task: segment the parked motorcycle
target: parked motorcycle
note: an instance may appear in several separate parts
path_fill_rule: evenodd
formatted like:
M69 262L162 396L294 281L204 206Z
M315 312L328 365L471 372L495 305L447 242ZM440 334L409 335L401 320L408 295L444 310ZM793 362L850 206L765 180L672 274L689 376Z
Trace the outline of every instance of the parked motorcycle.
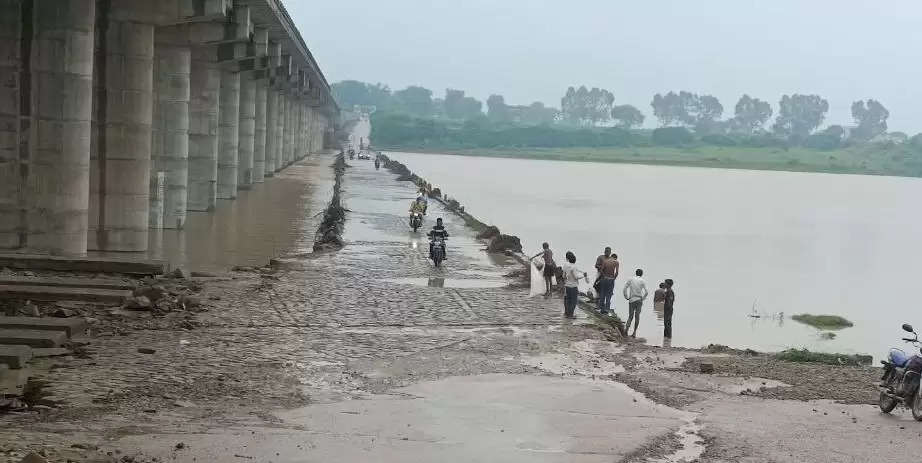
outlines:
M434 236L430 239L431 247L431 255L430 257L434 263L435 267L439 267L444 259L445 255L445 238L438 236Z
M922 395L920 395L920 373L922 373L922 356L916 354L910 355L900 349L892 348L889 353L887 360L881 360L883 367L883 372L880 384L879 408L885 413L890 413L897 405L902 404L911 410L913 418L918 421L922 421ZM910 324L903 324L901 329L913 334L914 338L901 338L906 342L911 343L918 348L920 344L918 335Z
M418 228L422 226L423 220L422 215L418 212L412 212L410 218L410 226L413 230L413 232L417 232Z

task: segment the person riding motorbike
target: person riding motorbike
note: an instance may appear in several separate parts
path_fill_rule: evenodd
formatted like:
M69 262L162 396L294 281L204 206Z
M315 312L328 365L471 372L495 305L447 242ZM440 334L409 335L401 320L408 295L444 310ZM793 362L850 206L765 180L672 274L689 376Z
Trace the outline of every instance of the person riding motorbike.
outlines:
M444 241L449 235L443 224L442 217L436 219L436 223L433 227L426 235L430 238L429 255L430 259L433 254L433 242L435 238L441 238L443 241L443 259L447 259L447 251L444 245Z
M427 197L423 193L419 193L415 201L420 204L421 204L422 208L422 212L425 216L428 206L428 201Z

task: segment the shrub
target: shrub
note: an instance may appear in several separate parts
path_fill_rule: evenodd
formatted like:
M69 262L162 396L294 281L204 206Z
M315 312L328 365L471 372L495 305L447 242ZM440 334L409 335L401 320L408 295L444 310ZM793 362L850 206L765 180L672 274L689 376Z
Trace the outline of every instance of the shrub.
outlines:
M709 134L702 137L701 141L707 144L719 146L736 146L737 144L736 140L730 136L719 134Z
M655 145L669 145L669 146L686 144L692 142L694 138L691 132L684 127L664 127L653 130L651 140Z

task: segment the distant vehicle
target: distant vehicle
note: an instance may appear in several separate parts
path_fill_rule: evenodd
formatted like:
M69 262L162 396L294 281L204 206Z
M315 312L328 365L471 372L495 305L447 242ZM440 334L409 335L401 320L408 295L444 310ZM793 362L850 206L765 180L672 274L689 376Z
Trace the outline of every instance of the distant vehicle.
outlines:
M369 160L371 159L369 155L365 152L361 152L358 156L358 159L363 160Z

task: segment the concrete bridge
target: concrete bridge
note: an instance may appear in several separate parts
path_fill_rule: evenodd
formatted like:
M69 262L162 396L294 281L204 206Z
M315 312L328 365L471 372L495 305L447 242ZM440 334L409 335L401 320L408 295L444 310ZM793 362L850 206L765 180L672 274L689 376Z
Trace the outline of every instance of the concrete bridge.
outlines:
M0 0L0 252L64 255L82 255L89 251L146 251L149 228L183 228L188 211L212 211L219 199L231 200L296 161L331 144L333 127L339 111L331 96L330 87L280 0Z

